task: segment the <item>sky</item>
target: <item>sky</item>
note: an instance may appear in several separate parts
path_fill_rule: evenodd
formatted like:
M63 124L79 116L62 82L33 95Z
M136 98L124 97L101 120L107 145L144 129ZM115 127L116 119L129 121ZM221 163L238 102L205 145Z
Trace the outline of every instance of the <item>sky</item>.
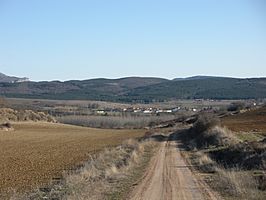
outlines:
M0 72L10 75L28 77L32 80L65 80L99 78L97 77L116 78L130 76L142 76L171 78L199 75L208 75L238 77L266 77L266 0L260 0L159 0L44 0L0 0Z

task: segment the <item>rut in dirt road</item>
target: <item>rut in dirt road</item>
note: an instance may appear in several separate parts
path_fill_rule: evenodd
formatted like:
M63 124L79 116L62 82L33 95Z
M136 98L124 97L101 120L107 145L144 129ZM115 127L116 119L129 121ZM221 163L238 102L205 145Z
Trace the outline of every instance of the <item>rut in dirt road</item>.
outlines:
M203 194L207 192L205 187L203 191L203 186L199 182L190 170L184 159L182 157L175 141L163 141L158 152L153 159L145 175L143 180L135 188L130 196L131 200L205 200L207 196ZM212 199L212 200L217 199L214 195L208 194L209 198L206 199Z

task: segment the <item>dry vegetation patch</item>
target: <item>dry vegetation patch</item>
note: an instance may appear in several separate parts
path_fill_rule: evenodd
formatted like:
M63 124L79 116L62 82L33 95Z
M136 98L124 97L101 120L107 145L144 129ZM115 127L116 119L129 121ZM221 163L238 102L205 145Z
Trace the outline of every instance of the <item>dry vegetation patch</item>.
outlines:
M220 120L214 115L206 113L205 113L198 115L197 119L193 125L186 133L187 134L183 134L183 138L184 140L191 149L196 148L207 148L213 146L221 146L232 145L236 144L239 140L235 137L233 133L226 128L220 126Z
M187 157L188 159L189 157L195 169L199 171L201 176L211 187L211 188L220 193L220 194L224 199L233 200L237 199L254 200L261 200L265 199L266 193L265 189L266 189L265 185L266 175L258 171L257 170L257 175L252 171L237 167L227 168L221 164L212 159L206 151L200 150L201 151L190 152Z
M51 116L42 112L35 112L31 110L16 110L9 108L0 108L0 122L4 122L11 121L15 122L20 121L41 121L52 122L56 122L54 118Z
M249 172L238 169L237 168L228 170L221 168L219 168L217 174L216 181L212 183L215 184L212 186L217 188L223 195L223 196L227 197L231 199L239 199L256 200L260 200L264 199L265 195L263 192L259 192L258 187L259 189L259 185L255 178Z
M261 139L257 141L243 141L236 137L234 133L228 129L223 127L220 127L215 116L205 115L203 116L199 116L192 128L182 133L180 139L187 145L189 153L188 154L195 169L196 169L205 174L205 180L212 188L220 193L224 197L227 199L238 199L259 200L265 199L266 195L266 191L265 183L266 177L265 173L266 167L266 139Z
M122 143L125 139L140 137L144 135L145 130L116 130L96 129L59 124L47 123L26 122L24 123L14 123L15 132L13 131L9 134L0 133L0 190L3 194L7 193L7 190L13 190L24 191L41 186L45 186L53 178L60 178L63 171L73 169L89 158L93 154L107 147L115 146Z

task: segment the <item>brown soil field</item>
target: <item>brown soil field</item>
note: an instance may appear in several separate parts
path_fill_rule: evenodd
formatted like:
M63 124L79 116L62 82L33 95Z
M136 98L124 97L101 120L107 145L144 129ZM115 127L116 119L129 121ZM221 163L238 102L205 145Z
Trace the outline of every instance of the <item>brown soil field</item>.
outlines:
M241 131L248 132L257 132L266 135L266 107L261 107L263 108L260 108L235 115L226 117L222 119L222 124L226 126L230 129L237 132Z
M42 187L50 183L53 178L60 178L64 170L70 170L75 168L88 159L90 155L107 147L118 145L124 140L143 136L145 131L143 130L113 130L97 129L66 125L41 122L26 122L22 123L14 123L13 125L15 129L14 131L0 131L0 194L8 193L8 191L13 190L20 192L24 192L38 187Z

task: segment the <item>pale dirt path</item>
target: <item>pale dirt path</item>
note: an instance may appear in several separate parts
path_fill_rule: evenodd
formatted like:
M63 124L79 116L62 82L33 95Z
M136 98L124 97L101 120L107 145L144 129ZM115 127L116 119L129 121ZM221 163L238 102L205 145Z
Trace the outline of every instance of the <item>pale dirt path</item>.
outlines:
M189 167L181 155L179 150L175 141L163 141L158 152L151 162L151 163L145 175L143 180L134 188L132 193L129 199L134 200L202 200L207 199L214 200L218 199L210 192L210 190L205 188L208 187L200 181L198 181L189 168Z

